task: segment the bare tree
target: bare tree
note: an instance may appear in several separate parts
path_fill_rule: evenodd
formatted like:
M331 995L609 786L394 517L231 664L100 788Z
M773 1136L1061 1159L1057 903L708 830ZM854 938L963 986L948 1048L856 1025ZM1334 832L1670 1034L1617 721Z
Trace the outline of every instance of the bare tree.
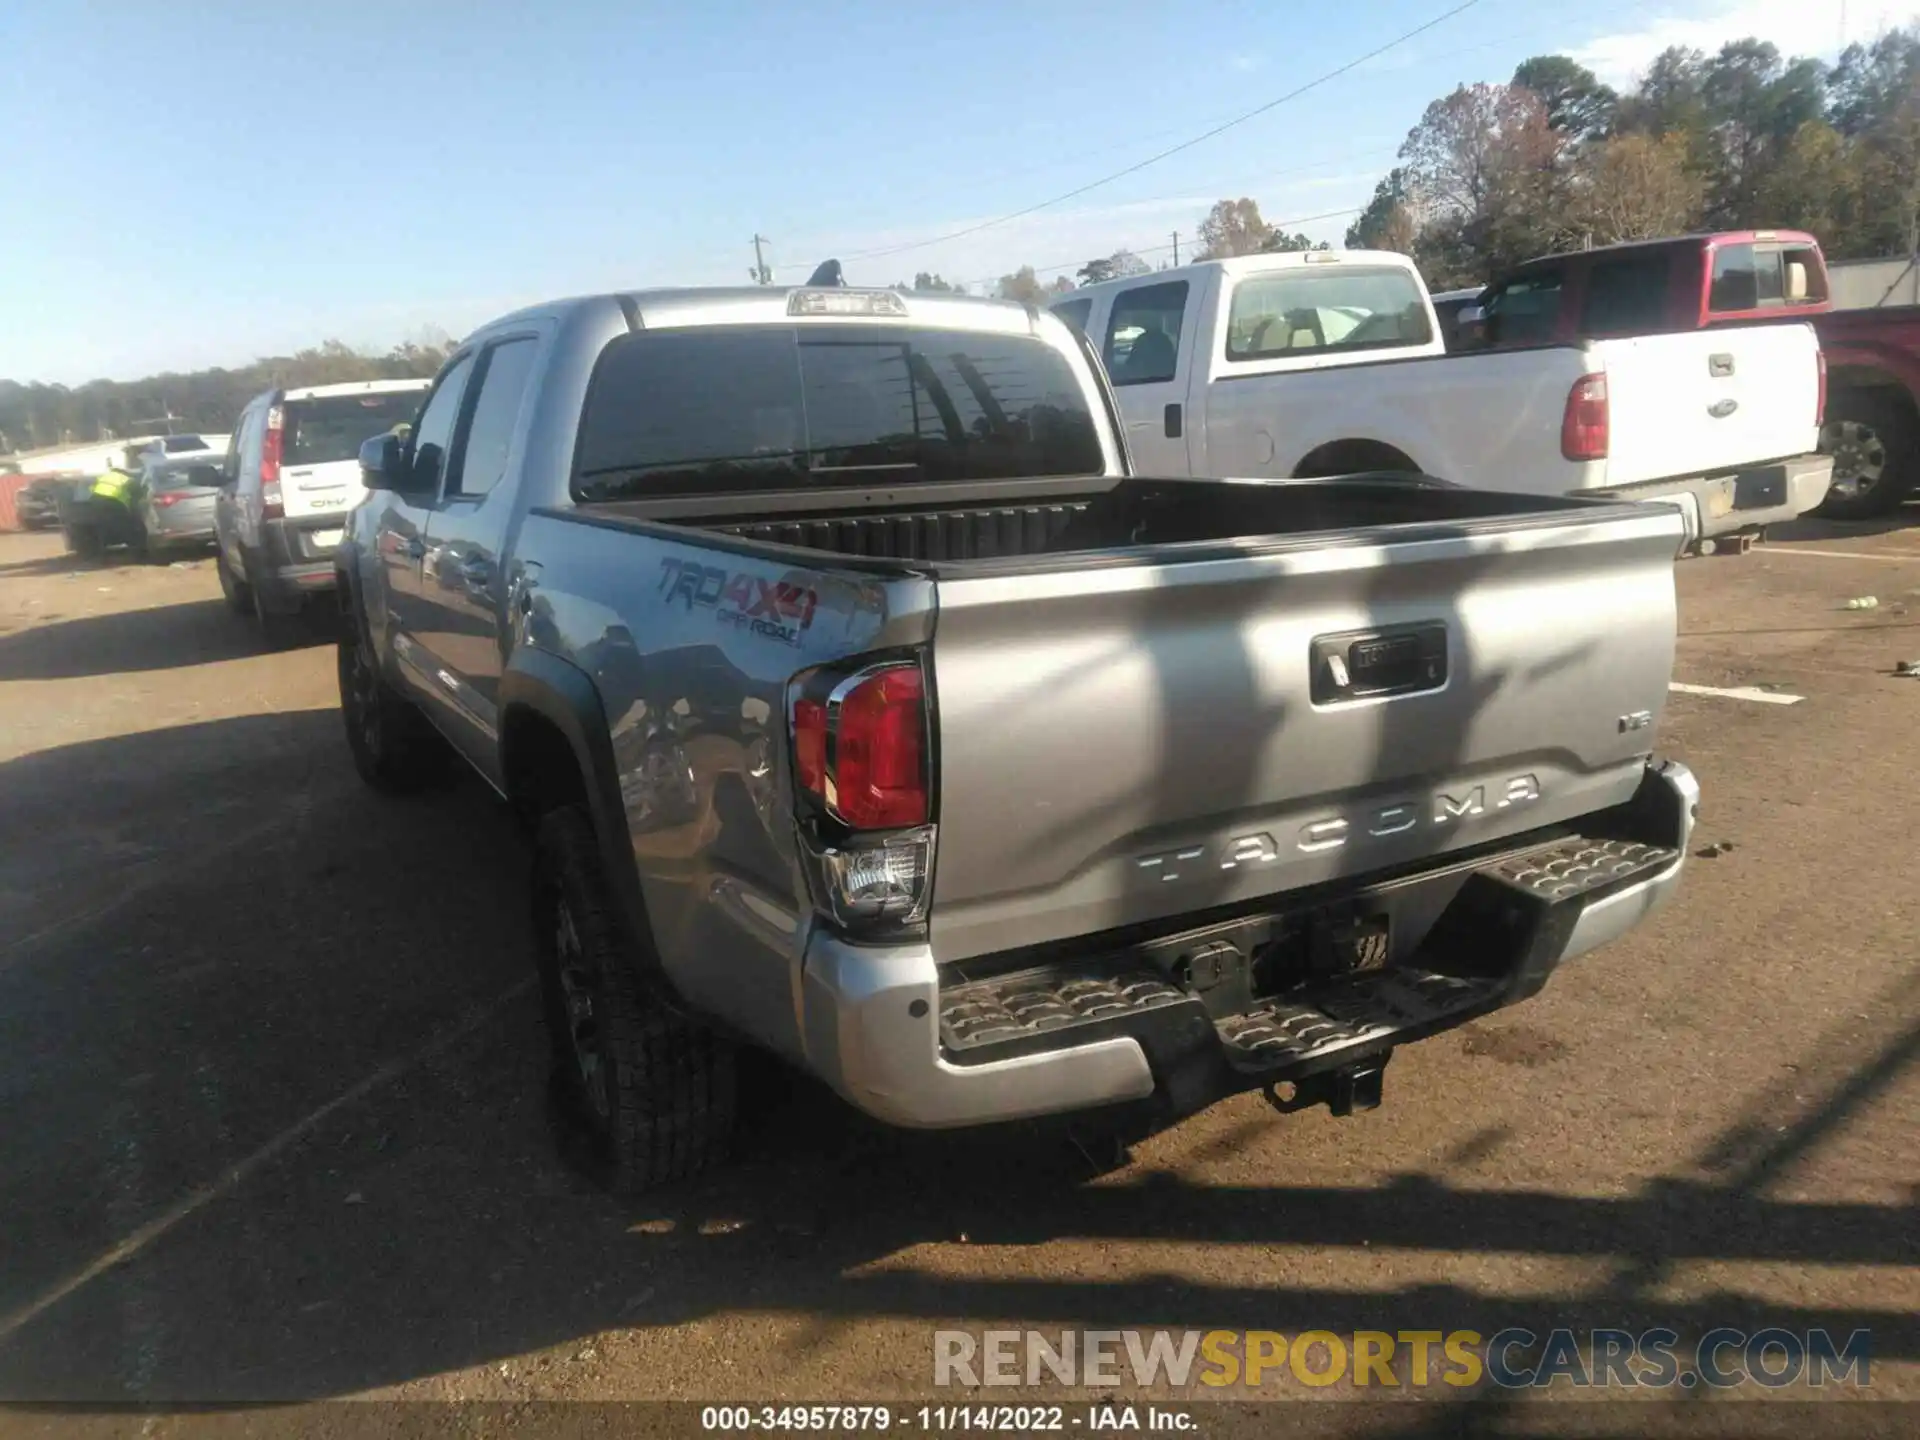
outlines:
M1259 253L1266 248L1273 232L1261 216L1256 201L1244 197L1236 200L1219 200L1199 226L1200 249L1195 258L1205 260Z
M1487 268L1496 269L1536 251L1555 228L1561 178L1557 165L1565 138L1550 127L1541 98L1521 86L1478 84L1458 87L1452 94L1430 105L1401 148L1406 192L1419 198L1423 230L1436 227L1451 234Z

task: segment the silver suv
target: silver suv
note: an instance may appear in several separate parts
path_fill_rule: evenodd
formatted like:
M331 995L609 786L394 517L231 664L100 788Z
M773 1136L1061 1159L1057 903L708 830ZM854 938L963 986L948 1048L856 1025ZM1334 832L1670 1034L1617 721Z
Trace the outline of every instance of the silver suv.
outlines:
M234 428L226 455L223 486L215 508L218 571L223 592L235 612L255 616L268 643L276 645L310 596L334 587L333 553L341 539L346 515L364 496L357 456L364 440L410 423L430 383L425 378L346 383L267 391L251 400Z

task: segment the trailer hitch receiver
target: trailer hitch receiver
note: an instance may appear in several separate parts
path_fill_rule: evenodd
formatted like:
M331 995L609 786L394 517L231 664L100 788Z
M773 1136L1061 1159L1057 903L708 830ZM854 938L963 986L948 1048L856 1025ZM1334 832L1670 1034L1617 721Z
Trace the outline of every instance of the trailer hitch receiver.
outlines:
M1278 1112L1289 1113L1325 1104L1333 1116L1343 1117L1378 1108L1382 1102L1384 1071L1390 1056L1390 1052L1370 1060L1296 1080L1271 1082L1262 1089L1266 1099Z

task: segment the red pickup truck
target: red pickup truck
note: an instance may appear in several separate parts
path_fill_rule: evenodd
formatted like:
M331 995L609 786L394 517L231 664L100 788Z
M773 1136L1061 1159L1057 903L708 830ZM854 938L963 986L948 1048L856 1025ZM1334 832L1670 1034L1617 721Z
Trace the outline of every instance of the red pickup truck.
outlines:
M1543 344L1774 322L1812 324L1821 342L1827 386L1819 446L1836 459L1831 486L1817 513L1838 519L1864 519L1894 511L1920 481L1920 306L1836 312L1831 306L1824 255L1816 237L1799 231L1757 230L1664 238L1541 257L1514 268L1489 285L1456 320L1460 349Z

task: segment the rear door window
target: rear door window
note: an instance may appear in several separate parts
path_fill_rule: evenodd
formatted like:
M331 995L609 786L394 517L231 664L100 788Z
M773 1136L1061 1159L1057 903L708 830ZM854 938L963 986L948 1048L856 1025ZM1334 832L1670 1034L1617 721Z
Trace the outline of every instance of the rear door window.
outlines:
M1303 266L1243 280L1235 286L1230 307L1224 357L1232 362L1284 358L1306 352L1333 352L1418 346L1430 343L1433 336L1421 290L1411 273L1397 268L1353 268L1333 264Z
M537 342L532 337L504 341L489 350L457 470L457 483L450 492L472 496L488 493L504 474L529 382Z
M413 479L419 490L437 494L446 470L454 432L473 367L473 354L469 353L458 358L443 371L425 406L414 425L411 439Z
M1134 287L1120 292L1114 300L1101 355L1114 385L1120 386L1171 381L1176 375L1181 331L1189 288L1185 280Z
M831 324L639 332L610 343L597 367L583 415L573 494L581 501L777 488L1101 473L1105 464L1098 430L1076 370L1059 351L1032 336Z
M286 402L283 408L283 463L296 466L324 464L357 459L362 442L413 419L423 392L412 390L317 397Z
M1796 305L1825 302L1828 298L1825 267L1819 251L1813 247L1788 245L1781 250L1785 303Z

